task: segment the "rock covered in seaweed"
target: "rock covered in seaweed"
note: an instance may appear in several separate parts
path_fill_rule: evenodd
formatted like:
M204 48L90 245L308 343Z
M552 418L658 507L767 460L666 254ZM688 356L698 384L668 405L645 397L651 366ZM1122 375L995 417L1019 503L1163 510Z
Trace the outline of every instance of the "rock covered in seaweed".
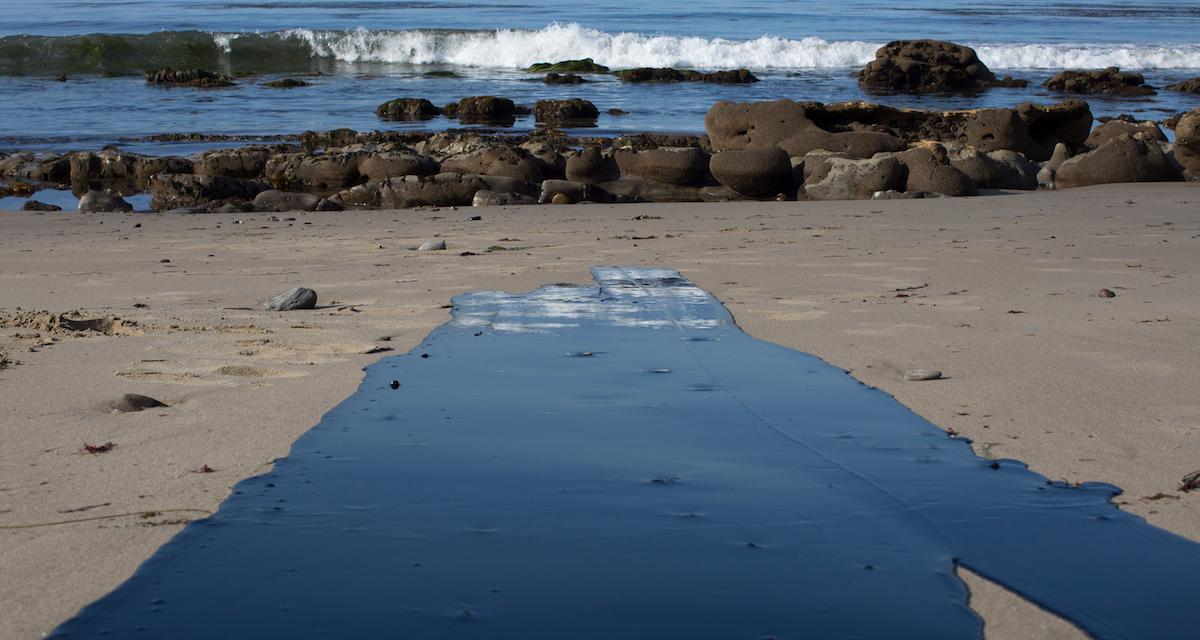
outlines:
M893 41L877 50L875 59L866 65L858 75L860 86L874 91L927 92L948 92L982 89L996 84L996 77L980 59L974 49L966 46L944 41L922 39ZM1015 81L1008 79L1010 85Z
M150 70L144 72L145 81L149 84L168 86L177 86L199 88L219 88L235 86L234 82L228 76L201 69L176 69L172 67Z
M1156 91L1146 84L1142 74L1131 72L1122 72L1117 66L1099 70L1070 70L1059 72L1044 82L1044 86L1053 91L1083 94L1098 94L1122 96L1126 97L1156 95Z
M533 112L536 122L554 126L594 126L600 112L593 103L580 97L562 100L540 100L536 102Z
M442 114L442 110L426 99L420 98L398 98L379 105L376 109L376 113L381 118L396 121L405 121L426 120Z

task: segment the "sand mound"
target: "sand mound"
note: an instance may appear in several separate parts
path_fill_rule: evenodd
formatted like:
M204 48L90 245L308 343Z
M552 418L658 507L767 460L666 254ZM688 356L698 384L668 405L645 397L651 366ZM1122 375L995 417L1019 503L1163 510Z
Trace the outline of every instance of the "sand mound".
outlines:
M89 318L80 311L74 311L58 314L48 311L22 311L10 314L0 314L0 328L25 328L55 335L93 334L112 336L117 335L139 335L143 332L136 322L112 316Z

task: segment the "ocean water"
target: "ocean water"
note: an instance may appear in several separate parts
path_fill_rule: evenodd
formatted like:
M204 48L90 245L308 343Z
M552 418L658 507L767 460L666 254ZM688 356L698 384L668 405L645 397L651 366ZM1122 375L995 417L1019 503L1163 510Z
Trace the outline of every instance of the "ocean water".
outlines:
M838 3L810 0L661 2L538 1L232 0L1 0L0 27L0 148L91 148L114 143L135 150L170 153L193 149L196 145L144 142L146 136L181 132L249 136L292 134L311 129L436 129L460 126L446 118L418 123L387 123L374 116L375 105L398 96L425 97L440 105L468 95L502 95L527 104L542 98L579 96L594 101L602 112L615 107L630 112L624 116L601 115L595 134L640 131L702 132L704 113L716 99L757 100L784 97L825 102L864 99L901 106L948 108L1014 105L1024 101L1052 102L1063 98L1037 85L1059 69L1115 66L1143 72L1154 87L1200 75L1200 2L1053 2L1027 0L986 5L964 0L850 0ZM1029 89L998 89L962 96L865 95L852 76L881 45L896 38L942 38L974 46L992 70L1032 80ZM627 85L604 75L583 86L548 86L524 70L530 63L585 57L611 67L662 66L704 69L750 67L763 81L753 85ZM167 89L146 86L139 74L145 68L168 66L206 68L239 76L237 87L219 90ZM1161 90L1158 96L1134 99L1089 99L1097 115L1131 114L1153 120L1200 106L1200 97ZM314 86L288 90L264 88L265 80L304 75ZM454 71L458 78L429 78L428 71ZM515 131L533 127L532 117L516 122Z

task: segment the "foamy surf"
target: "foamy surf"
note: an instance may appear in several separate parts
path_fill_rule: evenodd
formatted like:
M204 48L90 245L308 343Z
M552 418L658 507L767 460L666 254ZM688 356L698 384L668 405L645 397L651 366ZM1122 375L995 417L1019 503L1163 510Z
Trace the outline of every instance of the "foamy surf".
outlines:
M769 35L743 40L721 38L603 31L573 23L555 24L538 29L460 30L377 30L362 28L346 30L297 29L262 32L165 31L147 34L102 34L67 36L8 36L0 39L0 73L33 75L90 72L136 72L154 66L196 66L258 72L290 72L322 62L416 65L432 64L516 70L536 62L588 58L613 68L664 67L707 69L742 67L761 70L819 69L851 69L866 64L883 41L829 40L817 37L786 38ZM997 44L965 42L975 47L986 64L995 69L1059 69L1119 66L1130 70L1200 69L1200 44L1147 44L1031 43Z

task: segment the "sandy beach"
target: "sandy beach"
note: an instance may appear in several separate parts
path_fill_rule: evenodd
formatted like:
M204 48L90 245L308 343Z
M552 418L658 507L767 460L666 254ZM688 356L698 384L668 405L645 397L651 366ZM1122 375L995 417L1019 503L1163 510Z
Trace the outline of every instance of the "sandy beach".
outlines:
M1019 459L1052 480L1109 482L1125 489L1115 502L1157 526L1200 541L1200 495L1179 491L1181 477L1200 468L1200 347L1200 186L1180 183L1112 185L1073 190L925 200L454 208L295 214L0 214L0 362L0 436L0 639L37 638L121 582L187 522L213 512L238 480L262 473L326 412L354 391L365 365L410 348L448 318L450 297L473 290L525 291L552 282L589 282L588 269L599 264L673 267L724 301L742 328L753 336L820 356L869 385L881 388L936 425L973 440L980 456ZM964 575L988 638L1085 638L1069 625L976 576ZM292 286L312 287L320 296L318 310L277 313L260 310L263 301ZM124 392L151 395L170 406L122 415L111 406ZM80 317L110 319L80 333L46 320L78 309ZM901 372L918 367L942 370L944 380L905 383ZM414 246L444 238L447 251L417 252ZM82 453L83 445L115 444L105 453Z

